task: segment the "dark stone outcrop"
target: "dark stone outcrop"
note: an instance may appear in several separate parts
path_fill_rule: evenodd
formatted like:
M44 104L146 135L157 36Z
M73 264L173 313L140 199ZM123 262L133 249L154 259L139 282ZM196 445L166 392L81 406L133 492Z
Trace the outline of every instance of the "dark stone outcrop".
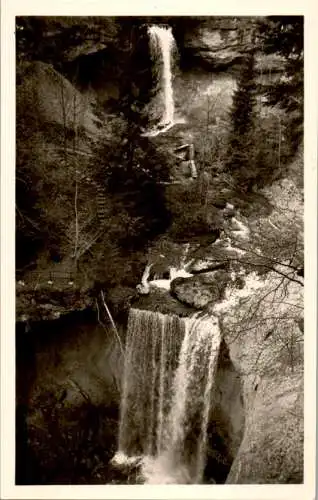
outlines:
M171 293L181 302L197 309L201 309L214 302L222 300L224 291L228 282L230 281L230 277L228 273L224 271L213 271L211 272L203 273L193 277L187 278L177 278L171 282Z
M16 290L16 320L23 322L49 320L55 320L74 311L83 311L93 306L93 299L88 290L80 291L69 284L68 289L60 290L56 289L54 290L50 289L50 285L47 285L47 288L41 288L36 290L22 286L18 284Z

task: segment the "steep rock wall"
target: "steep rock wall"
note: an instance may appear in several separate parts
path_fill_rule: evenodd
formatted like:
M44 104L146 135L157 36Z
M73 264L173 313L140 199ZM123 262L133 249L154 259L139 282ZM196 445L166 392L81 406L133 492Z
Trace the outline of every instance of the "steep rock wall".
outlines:
M118 417L120 393L122 354L117 340L110 326L104 327L96 323L96 318L86 312L76 313L56 321L43 321L33 324L26 329L25 324L18 323L16 340L17 352L16 408L16 478L17 484L104 484L112 479L107 466L116 449Z

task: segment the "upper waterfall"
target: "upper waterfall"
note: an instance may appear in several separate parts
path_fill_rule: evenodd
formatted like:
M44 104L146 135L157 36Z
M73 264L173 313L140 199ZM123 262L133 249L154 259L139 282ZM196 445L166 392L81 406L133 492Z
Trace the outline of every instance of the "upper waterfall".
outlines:
M148 32L150 40L150 49L155 71L158 75L159 79L159 88L161 100L160 111L160 120L153 130L145 133L146 136L154 136L167 130L174 125L174 111L175 111L172 80L172 56L175 45L175 41L173 36L171 27L167 27L155 25L148 27Z

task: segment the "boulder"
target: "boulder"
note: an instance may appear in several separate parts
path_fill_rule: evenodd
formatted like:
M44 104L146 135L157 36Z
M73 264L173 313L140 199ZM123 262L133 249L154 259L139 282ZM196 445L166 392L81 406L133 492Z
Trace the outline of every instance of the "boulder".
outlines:
M201 309L212 303L222 300L224 291L228 282L231 280L230 275L224 271L212 271L189 278L177 278L171 282L171 293L181 302L197 309Z

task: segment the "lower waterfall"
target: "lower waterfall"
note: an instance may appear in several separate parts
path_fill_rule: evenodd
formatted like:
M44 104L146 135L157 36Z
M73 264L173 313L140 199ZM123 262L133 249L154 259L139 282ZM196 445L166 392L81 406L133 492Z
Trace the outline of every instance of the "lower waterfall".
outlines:
M141 476L145 482L151 484L175 483L179 484L186 483L199 484L202 480L205 464L208 425L211 402L211 396L221 340L220 332L217 318L208 316L184 318L145 310L131 309L129 315L122 391L118 451L113 459L113 463L141 463Z

